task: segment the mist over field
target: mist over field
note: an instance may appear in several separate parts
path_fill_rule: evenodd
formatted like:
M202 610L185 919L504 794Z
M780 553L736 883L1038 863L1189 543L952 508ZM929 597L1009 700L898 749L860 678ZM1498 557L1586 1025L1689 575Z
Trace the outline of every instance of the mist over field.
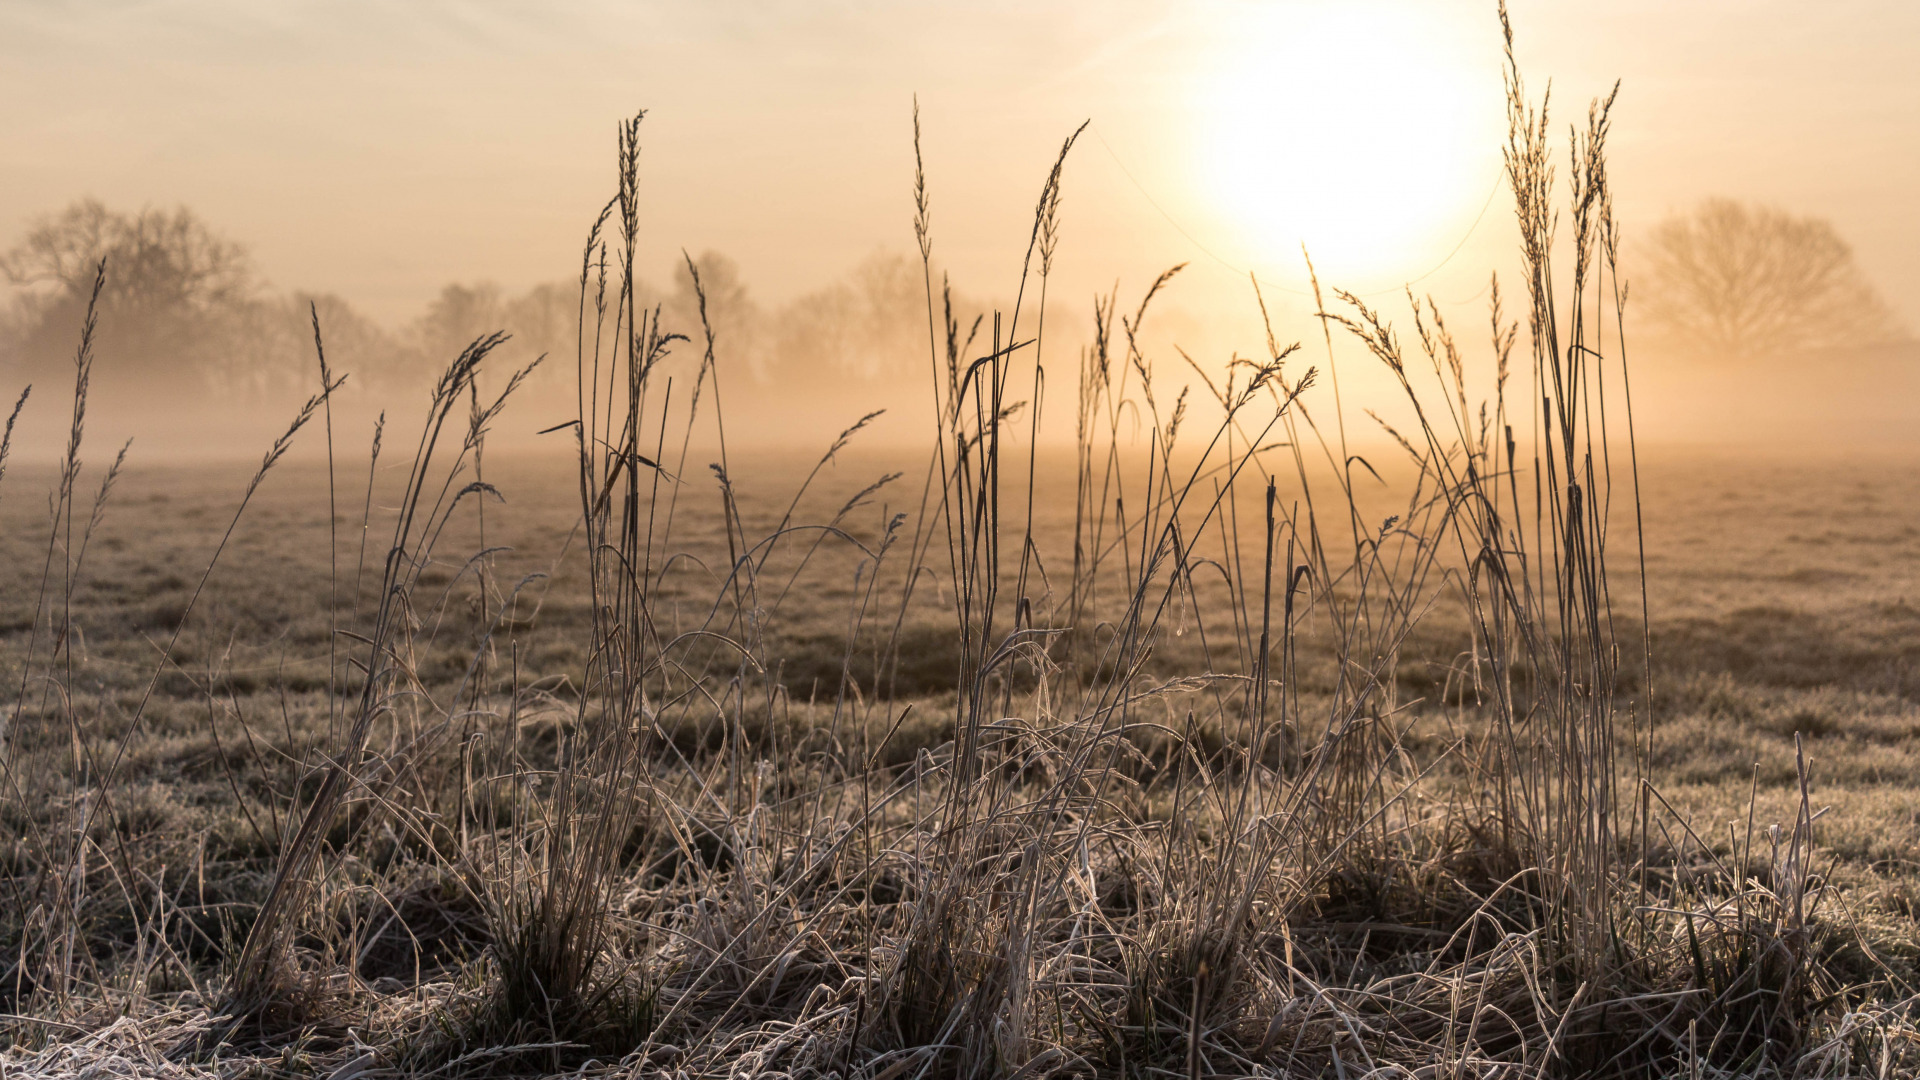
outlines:
M497 432L499 447L538 448L534 434L574 411L581 327L595 321L595 267L514 293L488 281L444 284L418 315L383 324L340 295L277 291L261 279L246 246L186 208L119 210L85 199L31 220L25 239L4 255L12 295L0 323L0 371L16 385L38 385L42 398L24 414L18 453L52 455L64 420L47 391L67 388L96 269L111 266L97 309L95 411L102 430L136 438L152 460L251 455L319 384L314 325L334 368L350 376L334 404L361 429L382 409L419 400L445 364L471 342L500 331L509 336L494 362L505 371L538 363ZM1806 250L1809 239L1768 237L1754 223L1733 222L1716 266L1701 251L1674 250L1692 218L1675 214L1626 262L1637 385L1637 435L1650 444L1726 445L1830 453L1911 445L1920 428L1920 345L1855 265L1848 244L1824 220L1805 220L1833 250ZM925 384L949 316L982 353L991 351L991 315L1011 300L956 289L944 268L878 248L845 274L786 300L763 300L734 258L713 250L683 257L637 287L636 303L677 336L659 372L690 387L711 334L731 391L736 440L758 446L819 446L866 411L889 413L871 437L896 445L922 442L932 415ZM1208 378L1260 350L1265 331L1291 342L1312 342L1318 319L1276 294L1271 328L1258 320L1266 293L1251 279L1225 297L1200 294L1190 276L1175 275L1134 334L1143 353L1182 358ZM1053 298L1046 317L1056 356L1070 357L1093 346L1094 307L1109 297ZM1345 342L1318 346L1364 392L1390 386L1370 357ZM1059 397L1049 412L1042 398L1041 438L1058 444L1071 436ZM1247 317L1210 322L1195 312L1239 304ZM1491 346L1462 343L1481 368ZM1370 422L1363 440L1386 444L1390 437ZM1445 315L1465 322L1475 305L1452 305ZM1721 200L1740 214L1785 214ZM1389 311L1408 303L1390 295L1373 301ZM1804 266L1822 257L1832 264L1822 272ZM928 321L929 285L938 313Z

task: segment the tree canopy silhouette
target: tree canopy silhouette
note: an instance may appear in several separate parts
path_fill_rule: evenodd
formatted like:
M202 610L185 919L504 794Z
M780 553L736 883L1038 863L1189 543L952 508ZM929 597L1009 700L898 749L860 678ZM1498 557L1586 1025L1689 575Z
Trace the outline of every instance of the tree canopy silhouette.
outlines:
M108 269L99 304L101 334L143 374L176 375L192 370L224 376L242 358L236 344L258 337L253 306L260 292L244 247L217 234L188 209L146 209L134 214L116 212L88 198L38 220L22 241L0 258L0 271L19 290L9 322L16 361L31 370L66 361L86 304L96 268L104 259Z
M1876 345L1901 337L1901 328L1855 263L1851 248L1827 220L1715 197L1686 213L1669 218L1654 229L1648 246L1646 308L1653 323L1673 344L1720 363Z
M423 365L392 336L336 295L271 291L257 276L244 246L224 236L186 207L121 212L90 198L35 220L24 238L0 257L0 277L16 288L10 307L0 314L0 360L17 375L34 381L71 366L76 333L83 319L97 266L107 263L98 309L101 359L116 371L101 389L152 399L157 392L246 400L288 392L307 393L317 375L311 318L319 317L336 367L355 372L354 387L408 385Z

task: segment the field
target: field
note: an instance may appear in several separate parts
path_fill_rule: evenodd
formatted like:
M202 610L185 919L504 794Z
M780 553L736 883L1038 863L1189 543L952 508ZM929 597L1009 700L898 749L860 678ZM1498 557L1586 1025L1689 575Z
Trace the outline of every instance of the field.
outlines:
M8 749L49 772L12 778L33 795L35 827L54 834L87 810L85 777L108 767L136 710L142 714L74 885L84 949L66 1000L31 992L33 970L15 967L8 989L49 1019L91 1028L123 1011L175 1039L204 1029L333 733L328 693L329 625L363 625L379 594L359 550L367 462L339 463L339 513L327 518L328 470L310 458L281 465L260 488L184 628L179 621L253 466L128 468L93 533L72 602L73 648L30 687ZM1653 652L1653 782L1663 862L1714 883L1722 861L1797 815L1796 734L1806 754L1816 814L1822 962L1847 965L1860 1004L1893 998L1915 974L1920 798L1911 785L1920 738L1916 688L1920 520L1912 459L1743 455L1679 448L1648 451L1642 463ZM447 700L474 660L478 633L531 573L485 658L475 713L394 712L374 739L381 755L408 756L416 790L383 791L394 818L338 830L334 862L294 947L305 979L300 1014L229 1049L223 1071L325 1073L360 1057L426 1072L485 1047L464 1010L484 1011L497 918L470 878L477 827L500 823L472 809L476 757L509 746L519 768L549 768L575 713L592 634L573 460L524 455L485 464L503 498L485 509L485 575L463 567L483 545L479 507L463 508L420 577L420 625L411 663L436 700ZM623 860L611 889L623 954L651 957L666 1001L738 935L754 916L718 905L767 900L796 871L779 865L879 793L909 789L912 767L950 758L955 732L951 592L935 581L908 605L894 699L874 704L872 651L899 610L874 603L855 541L873 548L894 508L917 503L917 487L902 478L842 520L850 539L798 537L763 567L765 655L780 659L765 700L743 704L735 733L720 723L677 729L656 752L661 784L678 783L676 837ZM844 1031L866 957L845 955L859 934L898 933L911 900L897 883L863 901L840 880L837 912L799 899L756 931L779 942L740 959L760 970L727 972L730 996L696 1003L728 1039L687 1026L648 1051L663 1069L693 1050L800 1054L806 1041L779 1036L814 1012ZM1292 914L1293 967L1338 1002L1442 963L1462 913L1422 895L1474 851L1423 850L1428 866L1372 866L1381 895L1354 898L1324 884ZM1436 789L1475 782L1448 754L1464 709L1448 707L1443 671L1462 627L1436 612L1398 663L1393 737ZM46 505L22 494L58 485L47 469L15 468L5 506L7 671L24 671L45 554ZM706 617L726 557L719 485L711 473L687 477L673 548L690 554L655 604L679 632ZM1145 848L1164 842L1181 784L1221 766L1218 723L1179 734L1202 749L1187 773L1166 769L1166 740L1145 739L1132 810ZM793 455L761 454L735 464L742 529L770 533L807 476ZM825 521L873 479L917 466L907 455L848 450L813 482L792 518ZM1120 925L1148 882L1129 876L1125 843L1086 851L1092 911ZM1344 1043L1305 1014L1287 1035L1293 1069L1325 1067ZM21 1021L13 1030L13 1065L60 1063L58 1030ZM83 1052L159 1066L150 1036L111 1025ZM1175 630L1150 682L1202 667L1187 650L1208 619ZM9 799L16 891L30 878L29 826ZM561 1067L590 1049L518 1049L515 1072ZM1035 546L1050 557L1072 550L1072 520L1038 525ZM906 817L874 830L874 864L897 858ZM373 518L390 515L402 465L378 471ZM1179 728L1195 689L1150 707L1167 731ZM1267 1034L1264 1019L1229 1060L1207 1068L1230 1073ZM438 1037L460 1041L430 1068L408 1061ZM177 626L170 662L143 711L139 702ZM1450 842L1429 808L1406 816L1438 831L1415 848ZM1041 476L1071 472L1058 451L1043 451ZM876 765L826 784L850 755ZM1616 592L1638 597L1637 573L1617 572ZM350 680L346 641L335 654L336 682ZM876 592L899 596L900 576L883 574ZM870 627L847 635L864 602ZM765 863L733 863L738 844ZM856 678L842 701L842 661ZM462 1068L502 1066L484 1053ZM1043 508L1065 493L1041 487Z
M858 400L831 446L727 451L727 358L708 327L663 327L633 299L638 121L622 129L619 191L584 246L576 410L551 453L488 451L488 431L530 425L482 338L374 432L322 390L259 465L107 465L84 425L90 344L80 335L71 440L57 464L14 463L0 488L0 670L12 682L4 750L3 1067L7 1075L1044 1077L1899 1076L1920 1070L1916 753L1920 753L1920 499L1912 457L1636 446L1630 420L1601 102L1577 137L1557 249L1547 131L1511 70L1509 169L1528 275L1471 355L1429 305L1387 314L1330 289L1304 346L1209 366L1143 354L1136 333L1160 284L1105 301L1089 349L1048 353L1040 317L1060 205L1058 162L1042 188L1021 299L989 325L959 326L926 271L932 418L922 449L866 446ZM1385 369L1398 401L1339 401L1339 364ZM1043 431L1030 405L1047 385L1056 404ZM921 182L920 255L933 245Z

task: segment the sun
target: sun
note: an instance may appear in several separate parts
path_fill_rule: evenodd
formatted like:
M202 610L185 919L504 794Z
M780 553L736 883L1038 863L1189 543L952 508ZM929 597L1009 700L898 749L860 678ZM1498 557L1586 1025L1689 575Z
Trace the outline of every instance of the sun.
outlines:
M1480 57L1463 56L1453 28L1436 23L1413 4L1350 2L1244 8L1233 18L1232 39L1221 45L1197 85L1198 185L1237 256L1256 267L1298 267L1303 243L1322 272L1353 283L1390 286L1421 274L1453 244L1483 205L1498 172L1501 105L1498 69L1478 70Z

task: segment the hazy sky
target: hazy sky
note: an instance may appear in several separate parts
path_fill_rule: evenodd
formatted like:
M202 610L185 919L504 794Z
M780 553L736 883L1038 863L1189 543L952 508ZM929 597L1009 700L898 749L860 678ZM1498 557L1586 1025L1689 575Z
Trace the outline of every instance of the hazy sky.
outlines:
M384 320L406 319L447 280L493 280L512 290L573 274L582 231L610 192L615 121L645 106L642 166L650 274L661 278L680 247L733 254L759 298L777 302L838 276L875 249L911 250L911 99L920 96L938 254L973 295L1010 295L1038 191L1061 138L1084 118L1094 123L1069 163L1058 298L1076 306L1117 278L1135 290L1164 265L1191 259L1184 303L1203 312L1221 295L1245 311L1244 270L1258 269L1285 315L1306 239L1329 278L1365 292L1416 279L1442 301L1468 302L1513 249L1509 202L1495 189L1503 127L1497 21L1492 1L913 3L468 3L6 0L0 7L0 243L11 244L32 217L88 193L119 207L184 203L249 248L274 286L335 291ZM1920 321L1920 5L1901 2L1514 2L1521 63L1536 93L1552 79L1562 132L1616 76L1625 80L1615 123L1614 174L1629 243L1667 211L1721 193L1832 217L1901 316Z

